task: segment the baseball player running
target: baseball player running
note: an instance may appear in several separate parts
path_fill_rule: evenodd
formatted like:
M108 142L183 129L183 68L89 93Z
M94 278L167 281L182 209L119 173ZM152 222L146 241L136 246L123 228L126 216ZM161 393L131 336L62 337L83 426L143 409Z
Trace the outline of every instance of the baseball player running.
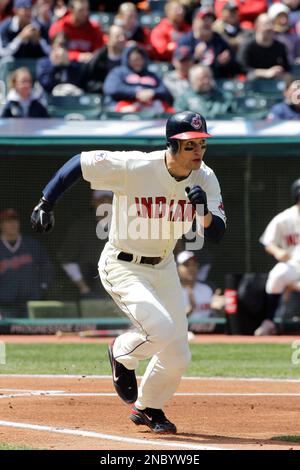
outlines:
M72 185L82 177L89 182L92 189L114 191L112 222L108 241L99 259L99 273L104 287L132 323L133 329L117 337L113 344L109 346L109 357L112 368L113 383L120 398L127 404L134 403L130 417L136 425L146 425L155 433L176 433L176 426L166 418L162 408L175 392L190 360L190 353L187 336L187 321L182 292L173 253L177 239L189 231L196 217L199 232L209 239L218 243L225 231L225 218L218 180L213 171L203 161L206 148L206 138L212 137L207 131L205 119L197 112L181 112L171 116L166 125L167 149L147 153L136 151L115 152L105 151L88 151L75 156L60 168L44 189L42 197L31 216L32 228L38 232L48 232L54 225L53 208L58 198ZM135 373L139 360L151 359L138 389Z
M294 205L275 216L269 223L259 241L265 246L265 250L275 258L278 262L270 272L266 283L267 303L267 317L260 326L254 333L257 336L271 335L277 333L273 319L276 311L282 294L288 289L300 290L300 179L296 179L291 188Z

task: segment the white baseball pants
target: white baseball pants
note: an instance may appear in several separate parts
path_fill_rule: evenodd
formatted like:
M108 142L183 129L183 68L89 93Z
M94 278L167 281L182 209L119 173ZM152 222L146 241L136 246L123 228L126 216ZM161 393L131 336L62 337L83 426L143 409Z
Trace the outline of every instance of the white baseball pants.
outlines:
M118 260L116 255L120 252L107 242L99 262L99 273L104 287L124 313L128 316L132 323L134 328L117 337L114 346L113 352L115 359L129 369L136 369L140 360L152 358L148 365L140 385L136 406L141 409L148 407L162 409L166 401L171 398L177 389L183 373L186 369L190 360L190 353L187 336L187 319L185 312L182 291L173 255L158 265L137 264Z
M282 294L286 287L300 280L300 267L290 263L286 262L278 262L270 272L267 280L266 287L266 292L269 294Z

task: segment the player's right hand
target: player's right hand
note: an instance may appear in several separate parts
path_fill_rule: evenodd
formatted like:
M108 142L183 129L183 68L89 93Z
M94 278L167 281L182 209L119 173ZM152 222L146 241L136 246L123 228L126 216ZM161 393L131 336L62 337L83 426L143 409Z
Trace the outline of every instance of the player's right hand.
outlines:
M55 222L53 211L53 206L49 202L42 198L41 198L38 204L34 209L31 215L31 226L34 231L38 233L45 233L49 232L53 229Z

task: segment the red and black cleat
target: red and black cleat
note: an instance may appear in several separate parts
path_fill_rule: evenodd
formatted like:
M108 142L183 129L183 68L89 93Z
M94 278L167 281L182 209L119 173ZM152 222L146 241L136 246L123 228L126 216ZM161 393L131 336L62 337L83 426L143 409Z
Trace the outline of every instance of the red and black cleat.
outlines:
M154 433L161 434L176 434L177 430L175 425L167 419L164 413L161 409L147 408L143 410L139 410L134 406L131 411L130 419L137 425L145 425L149 427Z

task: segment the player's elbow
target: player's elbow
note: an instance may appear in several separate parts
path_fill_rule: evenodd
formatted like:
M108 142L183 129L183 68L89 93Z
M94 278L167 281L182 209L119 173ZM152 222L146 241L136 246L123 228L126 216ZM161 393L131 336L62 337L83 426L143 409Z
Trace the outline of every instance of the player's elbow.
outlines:
M212 216L212 221L209 227L205 228L204 231L204 237L210 241L217 244L218 243L223 239L226 230L226 226L224 222L220 217L213 215Z

